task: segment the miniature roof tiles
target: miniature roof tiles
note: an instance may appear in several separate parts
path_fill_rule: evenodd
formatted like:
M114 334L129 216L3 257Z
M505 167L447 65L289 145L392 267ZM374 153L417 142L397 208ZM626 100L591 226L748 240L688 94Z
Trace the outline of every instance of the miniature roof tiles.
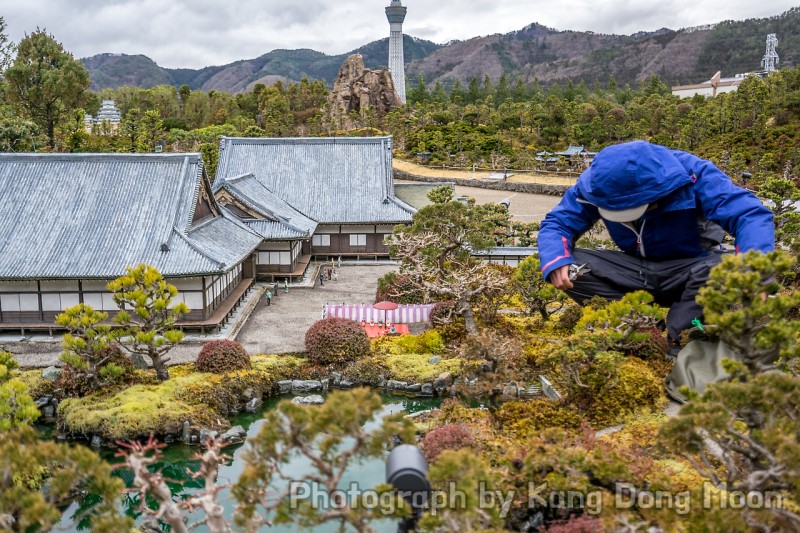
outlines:
M144 262L155 266L166 276L224 273L249 255L262 239L228 213L191 224L204 178L200 154L2 154L0 158L0 279L112 278L124 273L125 267Z
M320 224L350 223L393 223L410 222L414 209L395 197L392 174L391 137L351 138L222 138L215 189L219 189L226 180L251 173L260 184L295 210Z

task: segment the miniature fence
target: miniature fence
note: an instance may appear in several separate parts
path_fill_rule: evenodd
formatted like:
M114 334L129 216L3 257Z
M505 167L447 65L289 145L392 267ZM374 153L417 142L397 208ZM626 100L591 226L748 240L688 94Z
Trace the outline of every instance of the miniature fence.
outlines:
M323 317L335 317L352 319L359 322L363 320L367 322L377 322L387 320L391 323L408 323L427 322L434 304L420 304L418 305L399 305L398 309L387 311L376 309L370 305L325 305L323 308Z

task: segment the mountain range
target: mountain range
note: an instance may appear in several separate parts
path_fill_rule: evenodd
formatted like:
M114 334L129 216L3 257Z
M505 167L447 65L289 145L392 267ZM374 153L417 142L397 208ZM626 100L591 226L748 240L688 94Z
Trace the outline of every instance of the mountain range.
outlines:
M653 32L639 32L632 35L616 35L557 30L533 23L515 32L473 38L441 45L406 35L404 41L407 79L414 86L420 74L430 87L437 80L450 87L458 78L465 86L473 76L481 80L486 75L495 80L505 73L511 81L520 78L527 83L536 79L543 83L563 82L567 80L606 83L612 73L620 86L626 83L634 84L654 74L669 84L698 83L710 78L718 70L725 76L760 70L767 34L776 33L779 41L778 50L781 67L794 66L795 57L800 59L800 6L779 15L767 18L723 22L717 24L677 30L664 28ZM257 83L271 84L278 80L297 82L303 77L322 80L330 87L347 55L361 53L368 68L386 68L388 53L388 37L365 45L346 54L331 56L310 49L274 50L254 59L240 60L227 65L206 67L201 69L169 69L161 67L146 56L104 53L81 60L90 72L93 90L120 86L151 87L162 84L178 86L185 84L193 89L223 90L235 93L247 90Z

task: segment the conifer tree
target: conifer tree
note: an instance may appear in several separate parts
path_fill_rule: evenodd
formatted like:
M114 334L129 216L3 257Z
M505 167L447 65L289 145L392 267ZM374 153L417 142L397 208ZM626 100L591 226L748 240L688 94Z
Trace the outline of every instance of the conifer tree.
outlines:
M150 265L141 264L126 269L126 274L110 282L108 288L116 304L122 309L113 320L123 328L115 331L115 336L123 347L132 354L135 362L143 356L148 356L159 380L168 380L170 375L165 364L170 360L164 355L183 339L183 333L173 327L177 320L189 311L188 307L182 302L173 301L178 293L177 289L166 281L158 270Z
M69 115L71 111L81 106L85 97L85 92L90 83L88 71L50 35L43 30L37 30L19 42L17 55L12 66L6 70L5 76L8 82L7 95L10 101L23 115L29 117L47 133L50 149L55 148L55 131Z

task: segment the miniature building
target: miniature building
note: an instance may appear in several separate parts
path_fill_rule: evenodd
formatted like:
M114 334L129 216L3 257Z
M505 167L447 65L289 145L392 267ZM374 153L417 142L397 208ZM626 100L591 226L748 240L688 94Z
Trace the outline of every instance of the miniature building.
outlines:
M684 98L692 97L697 94L708 97L713 97L719 94L736 91L741 83L745 78L746 74L739 74L731 78L721 78L721 71L717 71L711 79L700 84L677 86L672 86L672 94Z
M270 278L301 275L312 258L385 256L389 253L383 241L397 223L409 223L416 209L395 197L390 137L366 138L223 138L214 189L217 201L263 239L258 251L257 272L260 277Z
M202 330L218 328L245 294L256 277L266 279L302 277L312 257L383 257L389 253L382 240L399 223L410 223L414 208L395 197L391 158L391 137L367 138L315 138L273 139L223 138L216 182L212 190L199 154L0 154L0 314L0 330L52 330L55 315L81 302L100 310L112 312L118 310L105 284L141 262L155 266L179 291L181 300L192 310L178 326Z
M115 133L118 129L122 118L121 112L116 106L114 100L103 100L100 108L96 117L86 114L84 121L88 132L93 133L103 133L103 129L107 128L109 134Z
M569 145L566 150L554 153L554 155L564 158L571 167L586 167L597 153L588 150L582 146Z
M144 263L155 266L180 292L179 298L192 310L179 325L201 329L217 327L251 284L255 273L255 249L262 239L230 213L219 207L214 199L199 154L36 154L0 154L0 248L0 329L52 329L55 315L81 302L111 314L118 309L106 287L107 282L125 273L126 267Z

